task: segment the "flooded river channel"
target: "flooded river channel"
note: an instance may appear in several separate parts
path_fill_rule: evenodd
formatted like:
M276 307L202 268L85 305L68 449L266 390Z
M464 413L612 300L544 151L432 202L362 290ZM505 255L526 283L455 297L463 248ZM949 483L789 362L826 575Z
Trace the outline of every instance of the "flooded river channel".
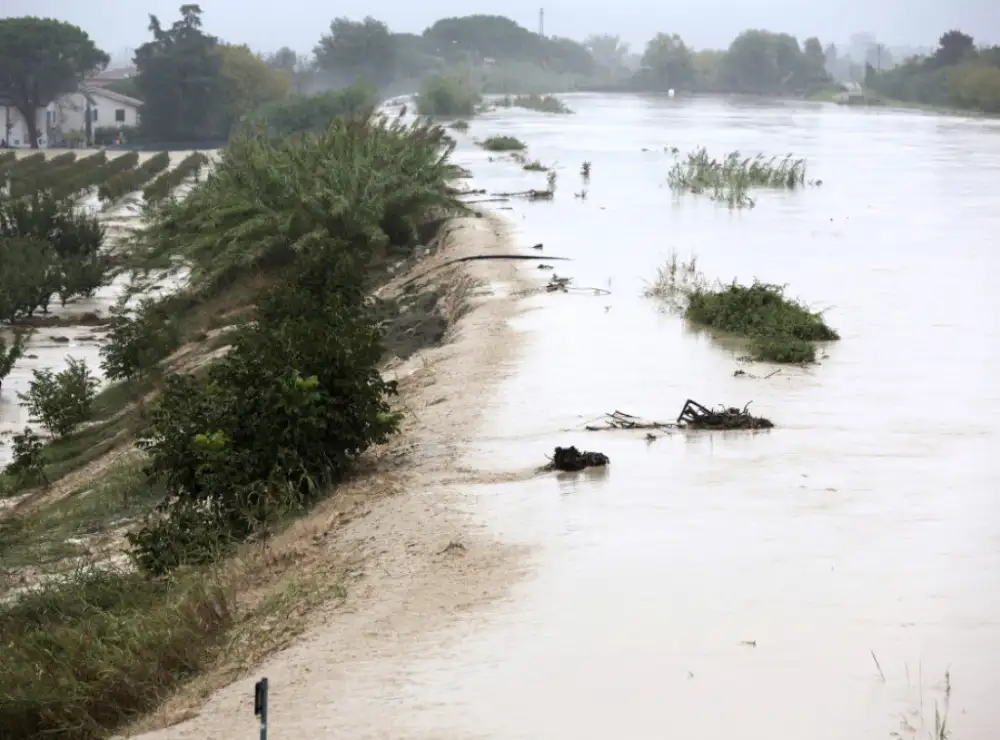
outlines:
M611 296L548 294L531 299L519 323L526 346L486 415L486 429L467 464L502 470L538 463L558 444L601 450L613 461L606 475L551 477L469 491L468 506L501 537L535 546L532 574L485 622L436 639L413 667L409 722L429 736L511 738L736 738L828 739L932 736L935 709L948 707L951 738L981 739L1000 736L1000 465L997 461L1000 384L1000 251L1000 122L816 105L711 100L673 101L607 96L567 96L573 117L504 110L473 121L469 137L509 134L528 142L530 158L558 166L555 202L515 203L508 213L524 246L543 241L545 253L574 259L555 268L579 285L611 289ZM788 283L789 293L823 309L843 338L815 368L783 370L766 381L735 376L736 354L640 296L670 252L696 257L707 277ZM730 151L806 157L809 175L824 184L796 193L761 193L754 210L736 211L690 195L675 201L665 182L675 146L683 153L703 145L716 157ZM641 433L580 431L585 422L615 410L671 421L686 399L751 407L778 425L769 434L672 434L648 443ZM460 155L477 173L477 186L506 191L544 187L545 176L475 150L463 139ZM587 199L578 198L581 162L593 163ZM757 365L746 370L762 377L774 368Z

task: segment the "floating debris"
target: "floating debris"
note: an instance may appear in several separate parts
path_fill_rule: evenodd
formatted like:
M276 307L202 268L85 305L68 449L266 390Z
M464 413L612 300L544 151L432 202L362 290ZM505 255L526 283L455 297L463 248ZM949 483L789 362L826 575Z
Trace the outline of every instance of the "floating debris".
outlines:
M609 458L602 453L586 451L581 452L574 445L566 448L556 446L553 456L548 464L541 469L547 471L555 470L567 472L576 472L591 467L600 467L607 466L610 462Z
M645 420L635 416L617 410L610 414L606 414L600 425L594 424L585 425L585 430L592 431L625 430L666 430L677 428L677 423L662 422Z
M547 292L555 292L557 291L566 293L572 280L572 277L563 277L553 274L545 288Z
M771 428L775 425L768 419L751 415L747 410L750 404L749 402L742 410L734 407L723 407L714 411L688 398L677 419L678 426L688 429L744 430L767 429Z

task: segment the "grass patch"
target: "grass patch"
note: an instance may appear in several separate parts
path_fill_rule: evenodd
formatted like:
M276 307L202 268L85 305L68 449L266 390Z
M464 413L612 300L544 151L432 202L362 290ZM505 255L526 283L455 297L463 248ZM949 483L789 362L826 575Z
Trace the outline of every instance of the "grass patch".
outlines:
M4 647L4 670L0 672L0 725L6 738L34 738L51 735L74 740L101 738L155 706L168 689L204 668L232 620L228 595L204 577L154 581L135 574L92 570L42 587L0 608L0 642Z
M415 98L418 111L421 115L432 116L471 116L476 113L476 109L481 101L480 95L466 84L456 78L440 76L435 76L426 80Z
M521 151L526 149L526 144L515 137L495 135L488 138L480 142L478 142L479 146L489 151L500 152Z
M82 487L50 505L39 508L23 516L10 516L0 521L0 568L7 569L24 567L29 565L42 567L58 563L66 558L91 555L89 543L93 537L125 525L146 514L163 498L165 491L161 484L149 481L143 470L145 459L132 457L124 460L113 467L95 484Z
M449 125L450 129L460 132L467 132L470 127L469 121L462 119L455 121Z
M704 147L688 154L685 160L675 163L668 174L668 186L677 193L705 194L715 201L725 203L731 208L754 208L755 202L750 193L753 189L764 188L794 190L806 186L805 161L788 156L783 158L773 157L769 159L762 156L744 157L736 150L720 160L710 157Z
M753 360L797 364L814 362L816 358L815 342L838 340L840 335L825 323L822 315L785 295L785 287L756 281L747 287L736 282L710 284L698 270L695 258L687 263L680 263L675 255L659 268L656 280L645 290L644 296L658 300L681 314L692 323L749 340L749 354Z
M499 107L518 107L546 113L561 114L569 114L573 111L555 96L550 94L545 95L529 94L530 95L505 96L496 102Z

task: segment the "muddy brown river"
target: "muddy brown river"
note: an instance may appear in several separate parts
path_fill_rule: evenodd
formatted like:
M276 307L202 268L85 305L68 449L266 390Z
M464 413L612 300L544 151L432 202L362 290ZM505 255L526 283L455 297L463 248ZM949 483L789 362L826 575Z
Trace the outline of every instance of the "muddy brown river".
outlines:
M334 672L345 688L307 706L331 737L350 725L350 737L608 740L758 738L828 740L933 737L935 711L947 711L952 740L986 740L1000 736L1000 447L995 421L1000 418L1000 250L1000 121L806 104L566 95L572 117L506 109L477 118L460 141L458 159L476 172L475 186L503 192L545 187L545 175L476 148L471 139L506 133L527 141L530 158L558 166L557 198L552 202L502 204L523 246L544 242L544 253L573 258L555 271L612 294L546 294L528 299L516 325L524 342L498 393L482 402L483 433L465 453L464 467L504 472L541 464L554 446L573 444L609 455L608 471L467 488L463 505L488 532L531 553L527 577L517 578L507 597L421 640L404 665L371 662ZM817 366L785 369L766 380L733 376L738 367L763 377L775 368L738 364L734 348L697 332L640 295L670 253L697 258L707 277L787 283L789 293L823 309L842 336ZM730 151L804 157L821 188L759 194L756 209L736 212L692 195L675 199L665 181L674 156L702 145L715 157ZM769 433L669 434L648 442L641 433L581 431L584 424L613 409L670 422L687 399L751 407L777 424ZM247 727L218 738L254 732L246 691L239 715ZM578 174L584 160L593 163L589 185Z
M468 456L469 465L505 470L568 444L604 451L613 461L606 475L551 477L469 491L468 507L500 537L535 546L532 573L483 625L457 632L410 669L416 688L405 692L415 725L464 737L513 738L844 738L931 737L935 711L948 705L953 739L1000 737L1000 462L996 419L1000 418L1000 251L1000 122L818 105L709 100L660 101L630 97L569 96L574 117L505 111L474 121L469 135L510 134L527 141L531 158L558 165L558 195L554 203L512 204L522 241L575 261L555 268L581 286L610 288L611 297L551 294L532 300L520 323L527 348L487 414L487 432ZM671 252L696 256L708 277L788 283L790 293L822 309L843 337L817 367L784 370L767 381L736 377L735 353L641 298L644 283ZM760 193L756 209L736 212L689 195L676 202L665 183L673 146L684 152L701 145L718 157L729 151L802 156L822 186L794 193ZM638 433L578 431L584 422L615 410L672 421L686 399L752 407L778 424L769 434L673 434L648 443ZM544 177L466 149L482 186L505 191L544 186ZM587 199L577 199L582 161L593 162Z

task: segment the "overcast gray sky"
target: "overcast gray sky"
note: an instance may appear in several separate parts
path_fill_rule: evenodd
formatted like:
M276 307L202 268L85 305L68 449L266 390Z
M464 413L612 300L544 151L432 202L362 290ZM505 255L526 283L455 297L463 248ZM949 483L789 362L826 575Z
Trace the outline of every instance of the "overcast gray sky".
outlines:
M430 0L426 3L385 0L344 0L335 4L318 0L203 0L205 30L230 42L245 43L259 51L272 51L286 45L300 51L309 51L335 15L359 18L368 14L388 23L392 30L418 32L438 18L479 13L504 14L531 29L537 28L539 6L545 8L545 32L580 39L593 32L618 33L638 51L655 31L677 32L695 48L724 47L736 33L750 27L793 33L801 38L816 34L824 41L845 42L852 32L869 31L889 45L932 46L943 31L957 28L973 35L977 40L1000 44L1000 0L756 0L704 0L666 3L632 0L601 2L594 0L510 0L500 3L483 0ZM124 49L140 45L148 39L148 14L157 14L163 22L173 22L182 0L0 0L0 16L34 15L59 18L83 27L105 51L117 57Z

